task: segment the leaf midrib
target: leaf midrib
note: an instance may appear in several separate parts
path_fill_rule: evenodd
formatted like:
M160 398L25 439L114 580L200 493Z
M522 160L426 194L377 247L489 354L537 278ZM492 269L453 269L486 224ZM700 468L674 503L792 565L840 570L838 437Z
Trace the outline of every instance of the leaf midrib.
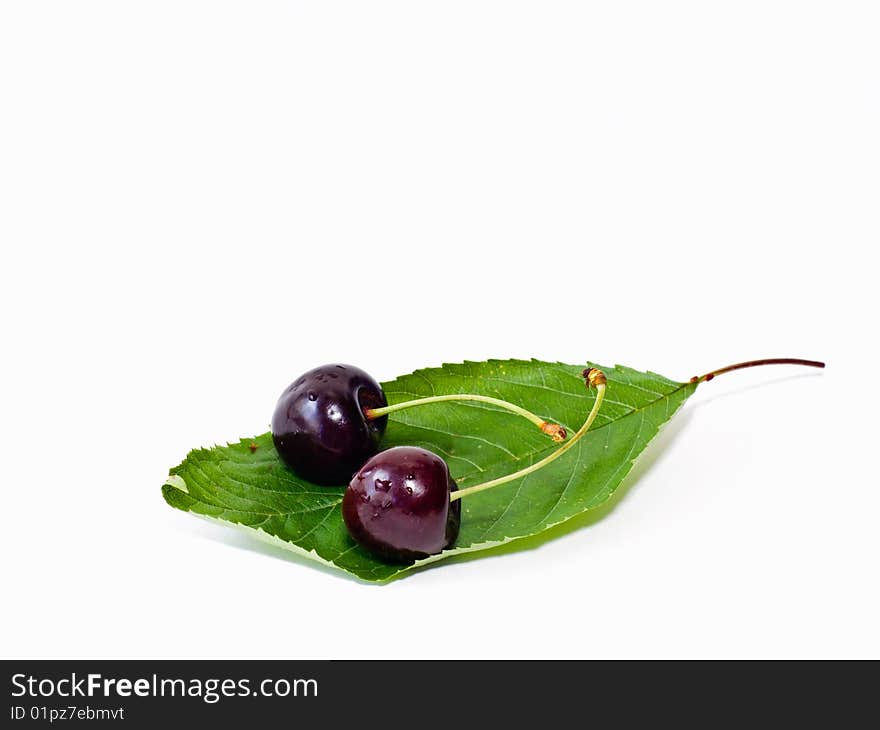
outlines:
M675 389L638 408L633 408L624 415L604 423L590 430L590 434L598 433L605 428L646 410L660 402L668 399L686 387L693 384L689 383L679 383ZM527 450L520 456L514 458L519 461L533 458L539 455L548 454L557 447L549 445L541 448ZM506 460L504 459L499 459L488 464L481 472L490 471L496 466ZM457 479L464 480L480 472L470 471L455 477ZM497 412L495 409L485 408L486 411ZM411 427L411 423L406 425Z
M325 505L317 508L303 509L294 511L266 512L238 509L222 504L214 504L198 497L198 502L209 507L219 508L228 513L233 512L252 514L269 517L284 517L318 511L322 509L332 509L342 504L343 494L334 499L330 499ZM669 399L691 383L681 383L675 389L638 408L634 408L621 417L605 423L592 430L590 433L597 433L608 426L621 421L652 407L658 403ZM533 460L536 456L548 454L557 447L549 445L538 449L532 449L525 452L520 456L514 458L519 461L526 459ZM484 471L488 471L507 460L499 459L492 462L485 468L481 470L471 470L455 477L459 480L464 480ZM226 473L227 478L240 484L244 487L261 489L258 485L246 484ZM194 465L206 480L212 482L216 482L198 466L197 460ZM497 412L496 409L479 407L488 412ZM224 493L227 493L221 486L215 483L214 486ZM228 463L240 463L229 459ZM263 491L274 492L274 490L261 490ZM508 509L515 497L508 504ZM229 496L237 497L233 493Z

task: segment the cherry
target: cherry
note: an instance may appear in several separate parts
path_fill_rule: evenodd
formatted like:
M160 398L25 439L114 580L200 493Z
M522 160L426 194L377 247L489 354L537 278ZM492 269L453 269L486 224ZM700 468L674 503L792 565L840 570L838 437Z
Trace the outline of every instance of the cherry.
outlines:
M383 559L395 562L406 562L439 552L453 544L459 533L461 514L461 501L450 501L450 494L458 489L450 476L448 466L442 458L425 449L409 446L397 446L377 454L369 459L353 477L344 495L342 508L344 521L352 537L361 545Z
M388 405L380 385L364 371L351 365L332 364L315 368L302 375L283 392L276 406L272 420L273 441L281 459L302 478L323 485L341 485L347 483L358 468L378 450L378 444L387 424L387 416L367 418L364 411L371 408L380 408Z

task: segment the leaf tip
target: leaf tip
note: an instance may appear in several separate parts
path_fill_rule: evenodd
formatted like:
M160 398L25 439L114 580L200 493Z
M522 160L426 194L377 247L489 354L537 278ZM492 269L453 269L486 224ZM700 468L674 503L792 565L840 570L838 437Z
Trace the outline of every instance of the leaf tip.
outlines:
M169 476L166 480L163 486L170 486L175 488L187 494L188 494L188 489L186 483L183 478L178 475L174 474Z

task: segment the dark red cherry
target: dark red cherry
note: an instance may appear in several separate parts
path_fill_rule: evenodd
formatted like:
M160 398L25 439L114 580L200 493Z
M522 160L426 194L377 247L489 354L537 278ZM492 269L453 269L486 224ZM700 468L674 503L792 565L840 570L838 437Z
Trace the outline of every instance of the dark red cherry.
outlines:
M272 420L273 441L281 458L292 470L305 479L323 485L342 485L347 483L358 468L378 450L378 444L387 424L387 416L372 420L366 418L363 411L368 408L379 408L388 404L380 385L364 371L351 365L330 364L313 369L301 376L284 391L276 406Z
M439 552L453 544L459 533L461 514L460 499L450 503L450 494L457 489L444 460L428 450L409 446L398 446L379 453L368 460L351 480L343 499L343 517L350 534L361 545L383 559L395 562L407 562Z

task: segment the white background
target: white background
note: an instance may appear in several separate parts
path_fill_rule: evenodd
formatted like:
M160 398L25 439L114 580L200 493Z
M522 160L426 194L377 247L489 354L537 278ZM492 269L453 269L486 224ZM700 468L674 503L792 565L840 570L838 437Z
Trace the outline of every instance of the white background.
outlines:
M0 5L0 297L2 305L2 586L0 650L5 657L880 657L877 285L876 247L880 241L880 15L872 2L191 2L30 2ZM643 456L611 509L519 550L435 567L384 587L367 586L166 507L159 485L190 448L266 431L277 396L301 371L330 360L356 363L381 380L443 361L532 356L550 360L620 362L680 379L739 360L768 355L827 359L825 372L779 367L733 374L704 385Z

